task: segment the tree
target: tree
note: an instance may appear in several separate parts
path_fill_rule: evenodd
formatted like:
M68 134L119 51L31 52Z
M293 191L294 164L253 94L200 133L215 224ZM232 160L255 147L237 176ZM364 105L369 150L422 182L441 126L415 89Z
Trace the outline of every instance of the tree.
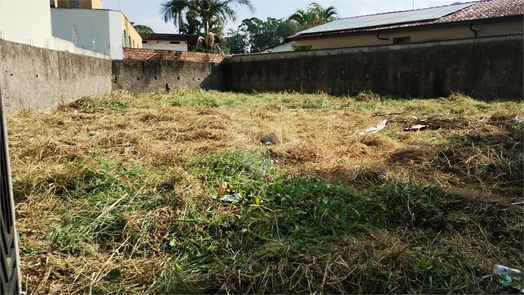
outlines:
M245 34L243 34L237 30L229 29L227 36L220 45L220 46L224 53L229 54L243 54L248 52L249 48Z
M188 11L185 16L186 20L186 21L181 23L179 29L179 33L186 34L199 34L201 31L202 27L202 23L199 19L197 11Z
M314 13L300 9L298 9L294 14L289 17L289 20L292 20L296 22L299 26L301 30L305 30L317 25L316 15Z
M254 53L277 45L284 42L285 38L294 34L300 29L296 23L285 19L281 19L269 18L265 21L255 17L247 19L244 19L237 30L230 29L227 36L224 40L225 41L221 46L224 52L235 54L241 54L249 52Z
M294 14L289 17L289 20L293 20L299 25L302 30L305 30L315 26L321 25L331 21L335 20L338 14L335 7L331 6L324 8L317 3L311 3L308 7L307 11L301 10L303 9L298 9Z
M331 21L336 20L338 13L335 7L334 6L330 6L326 8L324 8L320 5L317 3L311 3L309 6L309 10L317 16L317 21L319 26L320 25L327 23Z
M154 33L153 29L148 26L142 25L134 25L135 30L139 33L149 34L153 34Z
M160 13L162 18L166 23L172 21L179 28L179 32L183 32L200 33L202 29L205 37L210 31L221 36L224 24L230 19L236 21L236 14L233 5L246 6L253 12L255 12L250 0L165 0L161 5Z

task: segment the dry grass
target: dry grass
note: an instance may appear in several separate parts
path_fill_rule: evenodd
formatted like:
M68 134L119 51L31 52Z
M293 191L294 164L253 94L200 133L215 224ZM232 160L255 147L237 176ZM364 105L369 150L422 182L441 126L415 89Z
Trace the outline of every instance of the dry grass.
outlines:
M7 117L24 285L28 293L349 293L488 293L513 291L489 276L493 265L523 266L523 207L511 205L522 200L522 162L524 104L512 102L481 103L458 94L433 100L389 100L368 92L349 98L283 93L237 94L178 89L171 93L154 93L135 96L120 91L103 98L85 98L43 114L25 110ZM241 206L225 206L209 199L222 181L228 181L247 198ZM386 128L376 133L359 134L387 118ZM410 125L423 122L429 126L424 131L403 131Z

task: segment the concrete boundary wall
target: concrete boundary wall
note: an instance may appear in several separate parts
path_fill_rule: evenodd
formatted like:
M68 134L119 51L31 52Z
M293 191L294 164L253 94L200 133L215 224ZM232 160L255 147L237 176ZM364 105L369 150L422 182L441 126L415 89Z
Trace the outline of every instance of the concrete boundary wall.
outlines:
M258 91L300 91L312 93L323 91L335 95L353 95L369 90L379 94L403 97L432 97L447 96L453 92L459 92L482 100L499 99L523 99L523 48L522 35L491 38L482 38L444 42L310 51L232 56L219 63L210 62L215 56L169 54L170 60L164 59L166 53L159 53L162 59L136 60L113 60L41 48L0 40L0 84L2 101L6 112L14 112L22 108L32 107L39 111L45 111L57 106L62 101L68 102L86 96L104 96L112 90L124 89L135 93L187 87L243 92ZM133 50L139 55L150 51Z
M100 96L108 94L111 90L111 60L107 58L101 58L35 47L27 45L0 40L0 83L2 100L5 112L15 112L22 108L27 108L31 107L38 111L45 111L57 106L62 101L69 102L85 96Z
M217 63L171 60L114 60L112 69L113 73L113 90L122 89L136 93L163 90L172 89L179 87L187 87L191 88L200 87L204 89L224 90L224 83L223 66Z
M523 48L522 35L488 38L481 38L430 43L352 48L234 56L224 61L226 90L244 92L255 91L301 91L311 93L322 91L335 95L354 95L360 92L370 90L377 94L405 97L434 97L447 96L453 92L459 92L482 100L499 99L522 99L523 91Z

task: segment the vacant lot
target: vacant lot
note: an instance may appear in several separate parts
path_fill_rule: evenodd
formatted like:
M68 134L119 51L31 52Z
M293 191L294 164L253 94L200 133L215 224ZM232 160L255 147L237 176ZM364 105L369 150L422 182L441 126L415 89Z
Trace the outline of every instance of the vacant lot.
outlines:
M314 293L509 293L520 287L514 283L504 286L491 273L495 263L519 268L524 264L523 251L524 208L522 202L524 103L506 102L484 103L461 95L425 100L396 100L365 93L346 98L288 93L237 94L178 89L171 93L156 93L133 96L122 91L103 98L85 98L43 114L25 110L7 117L24 286L28 293ZM245 198L242 203L230 205L211 199L225 180ZM375 133L365 131L382 123L384 128Z

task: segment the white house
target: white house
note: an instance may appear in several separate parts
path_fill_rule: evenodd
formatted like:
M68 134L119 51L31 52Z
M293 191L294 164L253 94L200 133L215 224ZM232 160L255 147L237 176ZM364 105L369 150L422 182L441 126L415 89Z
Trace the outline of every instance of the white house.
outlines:
M0 0L0 38L8 41L32 45L37 47L48 48L53 48L53 38L51 32L51 21L49 1L43 0Z
M142 48L145 49L163 50L178 51L190 51L197 47L198 40L201 36L197 35L175 34L154 33L152 34L140 34L142 41ZM221 40L215 35L215 44L218 44Z
M325 49L364 46L392 45L462 39L515 35L522 35L523 29L524 0L483 0L479 1L462 3L458 2L448 5L414 10L383 13L339 19L325 24L302 31L285 39L289 42L294 41L296 46L311 46L311 49Z
M108 58L103 54L94 52L87 48L85 49L78 47L72 42L53 36L51 26L51 19L50 4L49 0L0 0L0 38L7 41L30 45L42 48L71 52L99 57Z
M124 55L123 51L123 47L129 47L140 48L142 41L140 37L121 11L102 9L82 9L60 8L51 8L52 31L52 35L59 38L70 41L78 47L108 55L112 59L123 59Z

